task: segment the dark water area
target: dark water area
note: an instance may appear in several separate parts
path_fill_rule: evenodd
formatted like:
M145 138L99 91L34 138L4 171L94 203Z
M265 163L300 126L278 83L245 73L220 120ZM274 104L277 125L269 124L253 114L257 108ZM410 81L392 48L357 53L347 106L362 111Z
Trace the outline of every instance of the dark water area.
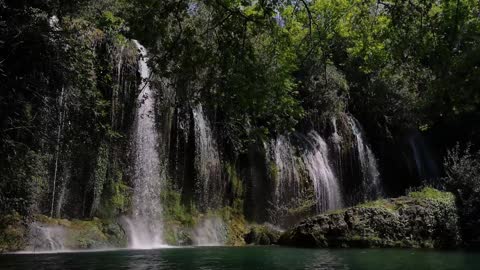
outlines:
M57 269L109 270L118 269L144 270L151 269L167 270L174 269L178 270L195 269L243 269L247 270L264 269L282 269L289 270L302 269L389 270L410 269L421 270L480 269L480 252L415 250L379 249L301 249L274 247L244 247L240 248L228 247L197 247L193 248L176 248L153 250L127 250L92 252L36 254L10 254L0 255L0 270Z

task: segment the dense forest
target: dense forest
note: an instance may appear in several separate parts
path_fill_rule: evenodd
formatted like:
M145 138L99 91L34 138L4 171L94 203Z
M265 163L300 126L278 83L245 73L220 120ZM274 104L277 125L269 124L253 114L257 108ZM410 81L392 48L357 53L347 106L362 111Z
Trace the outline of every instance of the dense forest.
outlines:
M480 241L480 155L478 149L480 138L480 4L474 0L143 0L0 0L0 232L0 251L27 232L6 230L15 222L27 225L42 220L46 223L61 219L105 222L125 216L161 215L163 242L181 244L191 242L185 228L193 228L193 236L201 227L217 226L216 220L204 218L217 215L226 223L229 244L240 244L246 224L266 223L287 229L301 218L385 197L398 196L427 185L456 194L463 237L473 243ZM149 178L152 172L162 185L145 187L156 194L138 194L139 181ZM141 119L154 118L154 144L143 146L146 125ZM144 205L158 203L159 213ZM148 105L145 114L137 113Z

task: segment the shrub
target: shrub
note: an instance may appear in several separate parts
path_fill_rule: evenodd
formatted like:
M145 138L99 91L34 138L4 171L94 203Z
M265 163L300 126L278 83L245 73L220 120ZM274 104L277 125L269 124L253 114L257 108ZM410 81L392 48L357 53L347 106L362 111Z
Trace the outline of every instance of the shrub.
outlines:
M459 210L460 220L462 227L463 238L470 243L467 244L474 245L480 243L480 151L473 151L471 145L467 145L465 149L462 150L458 143L456 146L448 151L444 163L446 172L445 187L450 191L455 194Z

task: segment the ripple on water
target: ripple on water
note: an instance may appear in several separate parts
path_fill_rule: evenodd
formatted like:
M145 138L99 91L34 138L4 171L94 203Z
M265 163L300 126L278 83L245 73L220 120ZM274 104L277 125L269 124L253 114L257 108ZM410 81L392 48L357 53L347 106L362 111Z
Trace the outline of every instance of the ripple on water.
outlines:
M431 251L419 250L371 249L367 250L357 249L299 249L275 247L244 247L240 248L230 247L192 247L186 248L147 250L129 250L125 249L76 252L31 254L8 254L0 255L0 269L5 270L73 269L104 270L122 269L141 270L153 269L164 270L217 269L228 270L232 269L249 270L288 270L304 269L311 270L381 270L420 269L444 270L457 269L476 270L480 269L480 252L450 251Z

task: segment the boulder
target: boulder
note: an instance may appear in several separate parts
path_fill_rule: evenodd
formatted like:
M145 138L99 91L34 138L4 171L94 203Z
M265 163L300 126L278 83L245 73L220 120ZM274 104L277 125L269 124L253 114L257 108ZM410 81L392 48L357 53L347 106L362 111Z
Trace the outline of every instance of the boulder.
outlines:
M305 220L290 230L283 233L279 240L280 245L307 247L399 247L422 248L449 248L456 247L461 243L457 212L454 198L452 194L435 190L430 188L417 192L412 192L408 196L391 199L384 199L345 209L319 215Z
M272 226L267 224L268 225L251 225L249 232L245 234L244 239L246 244L255 245L272 245L277 244L279 237L280 239L281 231L277 229Z

